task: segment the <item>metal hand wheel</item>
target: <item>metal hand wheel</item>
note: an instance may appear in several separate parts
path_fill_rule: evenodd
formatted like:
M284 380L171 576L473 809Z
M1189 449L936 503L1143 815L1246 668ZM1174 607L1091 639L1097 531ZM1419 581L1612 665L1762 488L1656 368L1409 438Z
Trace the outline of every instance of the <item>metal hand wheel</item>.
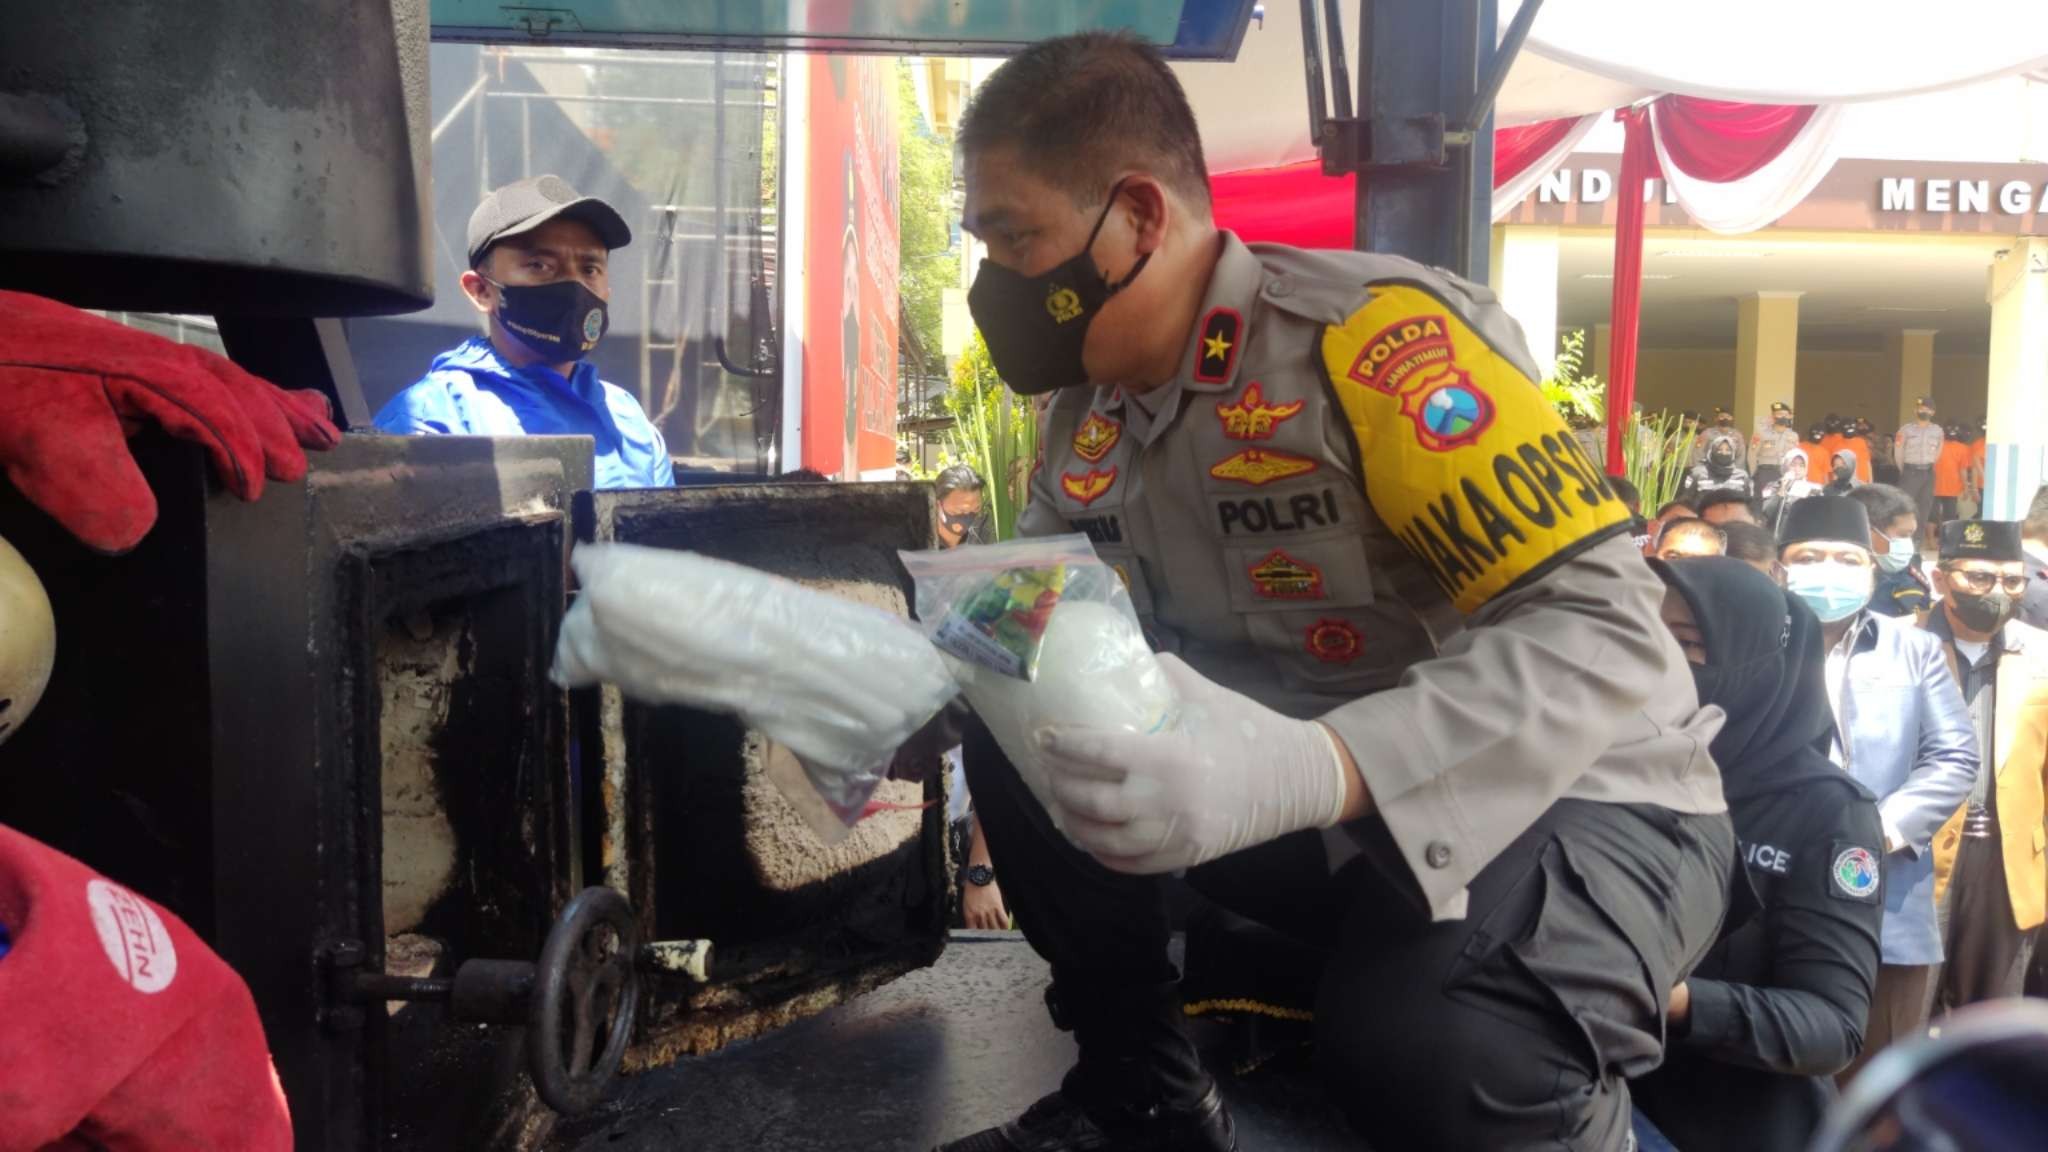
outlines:
M536 968L528 1018L527 1046L529 1070L538 1095L551 1109L566 1114L585 1112L599 1102L619 1070L634 1026L638 999L637 969L638 931L628 901L613 889L591 886L570 901L549 934Z

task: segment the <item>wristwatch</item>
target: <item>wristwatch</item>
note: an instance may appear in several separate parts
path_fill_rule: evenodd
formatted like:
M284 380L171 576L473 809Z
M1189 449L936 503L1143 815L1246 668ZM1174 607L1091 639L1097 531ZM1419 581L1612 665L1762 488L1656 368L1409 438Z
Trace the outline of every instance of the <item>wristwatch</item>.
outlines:
M979 887L985 887L993 883L996 878L996 873L992 866L984 864L972 864L967 867L964 874L966 879L969 883Z

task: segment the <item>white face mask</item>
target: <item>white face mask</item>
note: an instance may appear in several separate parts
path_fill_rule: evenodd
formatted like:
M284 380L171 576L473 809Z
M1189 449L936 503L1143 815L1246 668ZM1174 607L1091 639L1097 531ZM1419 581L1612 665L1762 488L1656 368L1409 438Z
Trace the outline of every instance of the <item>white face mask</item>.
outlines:
M1876 557L1878 564L1885 572L1895 573L1907 570L1917 553L1912 537L1893 538L1886 536L1887 546L1885 551Z
M1874 574L1870 567L1828 560L1808 563L1793 564L1786 567L1786 588L1809 605L1824 624L1840 621L1860 610L1869 602L1873 592Z

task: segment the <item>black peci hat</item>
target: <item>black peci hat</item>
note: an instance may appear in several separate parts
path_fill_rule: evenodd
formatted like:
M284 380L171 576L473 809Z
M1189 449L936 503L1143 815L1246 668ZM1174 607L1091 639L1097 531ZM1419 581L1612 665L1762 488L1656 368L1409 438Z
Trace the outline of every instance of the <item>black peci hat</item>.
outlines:
M1954 520L1941 525L1939 556L1941 561L1977 559L1999 562L2019 562L2024 560L2020 527L2017 522L1981 520Z
M1813 541L1823 541L1853 544L1868 550L1871 542L1871 528L1866 510L1860 502L1841 496L1815 495L1796 501L1785 510L1779 533L1781 547Z

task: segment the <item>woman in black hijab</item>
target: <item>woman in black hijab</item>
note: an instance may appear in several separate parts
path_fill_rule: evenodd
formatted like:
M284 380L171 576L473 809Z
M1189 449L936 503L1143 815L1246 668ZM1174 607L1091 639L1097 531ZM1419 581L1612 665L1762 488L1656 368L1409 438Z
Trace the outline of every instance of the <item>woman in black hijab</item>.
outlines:
M1702 705L1719 705L1728 721L1711 744L1745 865L1719 939L1690 978L1673 992L1664 1066L1633 1084L1637 1107L1681 1150L1803 1150L1818 1127L1833 1094L1831 1076L1858 1054L1879 962L1881 827L1874 798L1826 756L1833 734L1819 621L1806 606L1740 560L1701 557L1658 566L1669 587L1663 616L1690 660Z

